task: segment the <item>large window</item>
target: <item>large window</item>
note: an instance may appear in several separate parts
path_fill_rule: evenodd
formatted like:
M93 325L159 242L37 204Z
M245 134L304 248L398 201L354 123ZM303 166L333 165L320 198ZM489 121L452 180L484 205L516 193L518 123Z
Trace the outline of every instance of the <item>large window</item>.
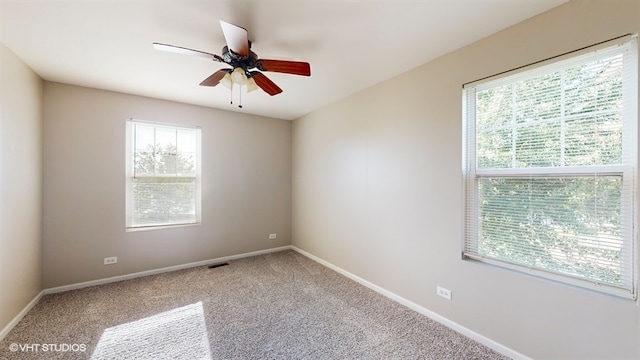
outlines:
M635 199L637 164L637 59L636 37L630 37L520 70L468 84L464 86L465 124L464 178L465 184L465 222L464 257L626 297L635 298L637 284Z
M183 127L131 120L127 122L127 161L126 228L139 228L175 225L195 224L200 222L200 129L191 127Z

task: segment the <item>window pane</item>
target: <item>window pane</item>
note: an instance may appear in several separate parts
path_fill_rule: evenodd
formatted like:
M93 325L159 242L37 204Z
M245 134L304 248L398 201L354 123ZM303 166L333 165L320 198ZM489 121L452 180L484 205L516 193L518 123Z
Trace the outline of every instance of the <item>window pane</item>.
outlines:
M517 168L538 167L552 167L561 165L561 128L559 122L542 123L535 123L525 126L520 126L517 128L515 145L516 161L513 167Z
M196 182L195 178L150 177L152 178L137 178L133 180L133 226L145 226L190 223L196 223L196 206L195 202Z
M512 149L513 139L512 141L513 131L511 128L503 128L492 131L484 131L478 132L476 141L477 143L477 165L479 169L502 168L506 168L511 167L513 155Z
M500 129L510 125L513 117L512 105L513 99L513 86L509 84L504 86L493 88L478 92L476 96L476 103L477 129Z
M154 175L156 166L155 161L155 128L152 126L135 124L133 133L134 139L133 141L134 145L134 175Z
M164 148L175 147L176 141L176 128L155 127L156 134L156 138L155 142L159 147Z
M613 165L622 164L622 116L618 113L609 114L605 113L598 115L589 115L568 119L566 122L566 142L565 157L566 165Z
M593 177L517 178L482 178L478 180L479 221L480 225L478 250L479 254L528 266L604 282L609 284L622 285L620 262L622 241L620 218L622 176L599 176Z
M177 154L178 156L176 168L176 173L183 175L195 175L196 167L196 151L195 134L193 130L185 130L179 129L177 132Z
M156 158L157 174L161 175L165 175L169 174L174 175L176 174L177 159L176 130L175 128L166 128L158 127L156 130Z
M146 125L136 124L134 129L135 143L135 150L138 151L145 149L155 144L155 135L154 130L156 129L152 126Z
M600 111L616 111L621 108L622 88L623 54L618 54L609 57L567 69L566 74L566 111L567 115L572 115Z
M515 91L513 104L516 123L532 122L551 119L559 117L561 110L561 75L558 71L550 74L546 74L514 83Z

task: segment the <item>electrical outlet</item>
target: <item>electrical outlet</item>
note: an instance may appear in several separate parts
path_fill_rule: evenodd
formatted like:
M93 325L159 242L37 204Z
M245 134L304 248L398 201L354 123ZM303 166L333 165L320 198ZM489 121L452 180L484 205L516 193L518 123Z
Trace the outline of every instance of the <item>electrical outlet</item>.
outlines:
M269 239L270 239L272 240L277 238L277 234L275 233L271 233L273 234L269 234Z
M436 292L438 296L451 300L452 299L452 295L451 291L445 288L438 286L437 285L437 290Z
M116 264L117 262L117 257L106 257L108 258L104 258L104 265L109 265Z

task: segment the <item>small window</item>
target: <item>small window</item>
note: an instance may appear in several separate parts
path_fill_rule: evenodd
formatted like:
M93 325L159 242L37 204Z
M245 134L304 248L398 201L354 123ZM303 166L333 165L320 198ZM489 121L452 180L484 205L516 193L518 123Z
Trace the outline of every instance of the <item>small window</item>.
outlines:
M177 126L130 120L127 122L126 153L127 174L126 185L126 228L139 228L178 225L195 224L200 222L200 128Z
M636 298L637 275L636 262L635 203L637 160L637 59L636 37L628 37L621 41L547 63L475 82L464 86L464 133L465 233L463 253L464 258L477 260L539 276L630 298Z

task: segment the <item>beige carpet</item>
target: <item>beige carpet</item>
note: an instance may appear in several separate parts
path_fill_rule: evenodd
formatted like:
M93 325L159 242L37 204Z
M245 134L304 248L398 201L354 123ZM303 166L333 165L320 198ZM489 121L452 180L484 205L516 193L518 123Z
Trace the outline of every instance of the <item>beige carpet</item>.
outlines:
M228 262L228 266L214 268L200 267L56 294L44 296L0 344L0 359L283 359L507 359L498 353L368 289L333 271L293 251L285 251Z
M139 359L143 358L156 359L164 358L169 359L211 359L202 303L198 303L189 305L155 315L139 320L109 328L104 331L91 357L92 360L113 359Z

